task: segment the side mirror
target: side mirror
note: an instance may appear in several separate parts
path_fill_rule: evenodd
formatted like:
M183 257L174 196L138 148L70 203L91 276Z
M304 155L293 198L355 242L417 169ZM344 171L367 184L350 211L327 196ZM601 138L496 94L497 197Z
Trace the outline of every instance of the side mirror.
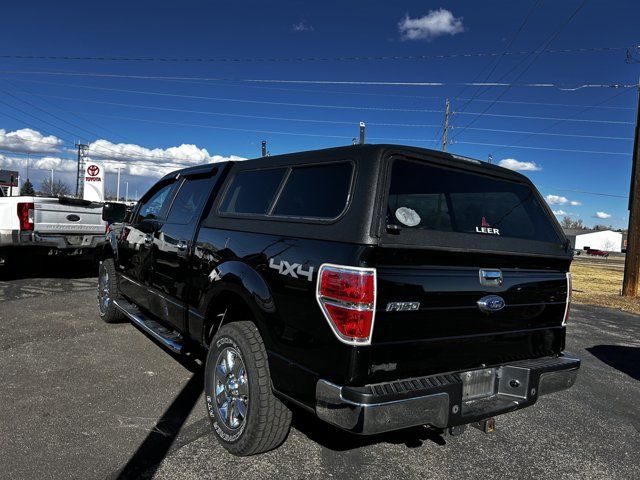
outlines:
M102 216L102 220L106 221L111 224L112 223L119 223L123 222L127 213L127 205L122 203L105 203L103 207Z

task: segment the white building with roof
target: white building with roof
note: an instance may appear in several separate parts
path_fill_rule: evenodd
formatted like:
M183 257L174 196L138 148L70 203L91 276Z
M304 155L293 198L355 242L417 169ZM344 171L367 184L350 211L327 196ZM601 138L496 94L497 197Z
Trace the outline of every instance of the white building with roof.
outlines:
M589 248L610 252L621 252L622 248L622 233L609 230L604 230L602 231L595 231L595 232L579 234L575 236L575 249L581 250Z

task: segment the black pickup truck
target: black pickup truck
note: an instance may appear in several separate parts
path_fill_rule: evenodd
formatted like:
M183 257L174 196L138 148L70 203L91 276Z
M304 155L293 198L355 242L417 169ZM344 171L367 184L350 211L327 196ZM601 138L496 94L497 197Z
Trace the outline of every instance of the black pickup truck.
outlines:
M425 149L388 145L360 145L192 167L165 176L126 214L120 205L106 204L103 215L111 224L99 271L99 310L104 322L129 319L174 353L201 346L206 352L205 381L206 407L221 445L236 455L249 455L275 448L285 440L291 423L291 408L300 406L337 427L364 435L421 425L457 434L469 423L491 432L494 416L533 405L540 396L568 388L575 382L581 361L563 353L571 295L571 248L550 210L530 181L516 172L463 157Z

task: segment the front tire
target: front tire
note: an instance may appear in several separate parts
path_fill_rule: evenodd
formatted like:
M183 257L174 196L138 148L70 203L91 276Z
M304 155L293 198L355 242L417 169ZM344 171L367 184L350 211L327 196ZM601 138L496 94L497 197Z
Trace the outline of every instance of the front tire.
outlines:
M205 397L207 409L215 433L222 446L231 453L238 456L246 456L265 452L274 449L284 442L289 432L292 416L291 412L272 392L270 375L266 351L261 337L254 323L247 321L229 323L221 327L211 344L207 357L205 375Z
M101 319L106 323L116 323L124 320L124 316L113 303L114 299L119 297L115 273L115 265L113 259L106 259L99 263L98 290L98 306Z

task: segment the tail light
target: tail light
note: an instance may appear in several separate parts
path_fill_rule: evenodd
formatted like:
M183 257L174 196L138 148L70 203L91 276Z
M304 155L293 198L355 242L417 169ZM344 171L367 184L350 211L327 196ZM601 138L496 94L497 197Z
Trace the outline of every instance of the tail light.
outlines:
M375 316L376 274L375 269L323 264L319 269L316 294L319 305L332 330L339 340L345 343L353 345L367 345L371 343L371 338Z
M17 203L17 213L19 221L19 229L23 231L29 231L34 229L34 203Z
M567 291L566 304L564 316L562 324L564 326L567 322L569 317L572 298L572 274L568 272L566 274L567 287Z

